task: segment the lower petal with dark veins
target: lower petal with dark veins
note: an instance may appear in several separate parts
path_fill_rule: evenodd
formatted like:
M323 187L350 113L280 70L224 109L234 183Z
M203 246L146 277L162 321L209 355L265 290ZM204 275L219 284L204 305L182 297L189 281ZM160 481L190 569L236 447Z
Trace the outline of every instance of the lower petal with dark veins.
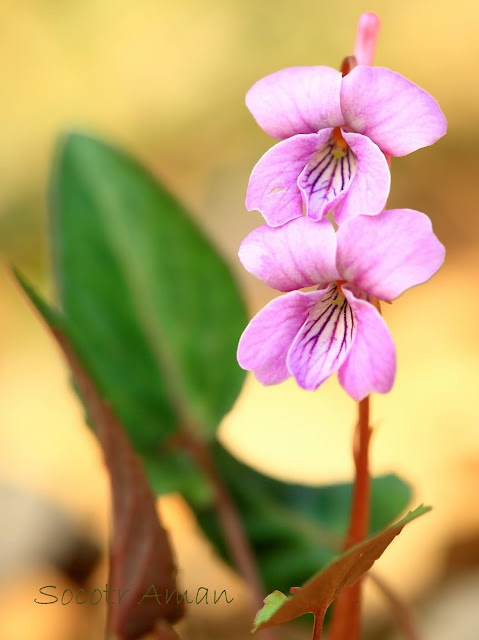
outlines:
M308 216L314 219L320 219L338 204L346 195L357 170L357 160L351 149L347 146L338 146L332 137L328 143L318 150L310 159L298 179L298 185L301 192Z
M287 360L288 369L302 388L312 390L318 387L341 366L348 354L356 334L356 323L351 306L339 291L336 284L332 284L321 300L310 310L307 318L297 335L288 353Z

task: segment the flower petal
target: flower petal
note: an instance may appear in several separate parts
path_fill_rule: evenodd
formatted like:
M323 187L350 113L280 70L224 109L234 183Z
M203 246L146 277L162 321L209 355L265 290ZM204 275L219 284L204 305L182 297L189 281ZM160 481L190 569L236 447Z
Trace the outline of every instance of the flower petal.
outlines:
M325 289L306 293L298 291L292 292L274 299L253 318L241 336L237 353L238 362L243 369L252 370L259 381L265 385L278 384L291 376L286 365L286 357L289 349L306 318L309 310L326 293Z
M323 66L314 67L293 67L284 69L269 75L255 83L246 95L246 104L256 121L265 132L275 138L282 139L301 133L314 133L323 128L339 126L344 123L339 100L341 81L341 73L331 68Z
M334 215L336 222L340 224L349 218L357 214L374 215L382 211L388 198L390 187L390 172L386 158L378 146L367 137L360 134L343 132L343 136L357 160L357 170L345 197L335 208Z
M386 393L393 387L396 371L396 358L394 342L383 319L376 309L368 301L356 298L344 285L343 291L352 309L357 327L356 334L348 355L338 372L338 380L347 393L356 401L360 401L372 392Z
M388 69L379 67L357 66L343 78L341 89L341 109L347 123L354 131L368 136L380 147L383 152L393 156L404 156L420 148L433 144L447 132L447 122L436 100L425 91L399 74Z
M264 225L253 230L242 242L239 252L239 258L247 270L272 288L282 291L288 291L331 282L340 278L335 265L336 247L336 236L332 224L326 220L315 222L303 216L289 222L283 226L274 228Z
M332 138L327 143L316 151L312 156L299 177L298 184L304 200L308 217L319 221L345 197L356 173L357 167L357 160L349 146L344 149L338 147Z
M386 210L376 216L356 216L343 223L339 228L337 234L337 267L343 279L354 284L369 294L385 301L390 301L396 298L409 288L427 281L442 265L445 255L444 247L433 233L431 222L425 214L409 209Z
M347 301L338 291L336 284L332 284L322 299L310 309L307 319L297 335L287 355L287 366L299 385L304 389L313 390L317 388L340 367L347 356L356 332L356 325L351 308Z
M262 156L254 168L249 182L246 200L246 206L249 211L256 209L260 211L270 226L279 226L295 218L303 215L303 203L301 193L298 187L298 178L311 157L329 139L332 128L323 130L318 134L302 134L294 136L278 143Z

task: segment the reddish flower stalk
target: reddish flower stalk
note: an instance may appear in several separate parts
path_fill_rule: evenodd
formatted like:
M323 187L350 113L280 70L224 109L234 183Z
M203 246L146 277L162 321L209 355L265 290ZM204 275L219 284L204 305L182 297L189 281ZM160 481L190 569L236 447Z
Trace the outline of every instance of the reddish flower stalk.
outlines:
M356 472L350 523L344 546L346 550L362 541L367 537L369 526L370 504L369 446L372 431L369 425L369 396L358 403L359 411L359 417L354 436L353 452ZM336 601L331 626L330 640L358 640L360 635L361 609L361 581L358 581L354 586L343 591Z
M350 527L345 540L345 550L362 541L368 535L370 509L369 445L371 434L371 429L369 425L369 395L358 403L359 415L354 437L353 452L356 473L351 513ZM342 592L336 602L331 625L331 640L354 640L359 639L361 622L361 581L358 581L354 586ZM370 13L364 13L359 20L354 55L359 64L372 66L380 24L377 15ZM390 158L386 156L388 163L390 168Z
M369 395L358 403L359 417L354 436L353 451L356 473L350 526L346 540L345 549L348 549L363 540L368 535L369 521L369 505L370 489L369 464L369 443L372 430L369 425Z

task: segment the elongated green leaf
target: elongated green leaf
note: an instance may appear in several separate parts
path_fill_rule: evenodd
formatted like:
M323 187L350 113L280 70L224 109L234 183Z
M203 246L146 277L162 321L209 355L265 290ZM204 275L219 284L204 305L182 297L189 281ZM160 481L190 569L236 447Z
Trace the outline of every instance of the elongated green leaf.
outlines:
M65 324L102 393L125 426L136 448L154 467L161 444L183 421L198 425L203 434L212 435L224 414L230 409L241 387L244 376L235 359L237 340L246 323L245 309L228 267L180 206L137 162L122 152L92 137L74 134L63 139L58 153L51 187L52 233L55 272Z
M317 487L289 484L267 477L237 460L217 442L211 449L218 471L229 489L240 515L247 536L253 548L266 589L286 591L292 586L300 585L313 573L325 566L340 550L349 521L352 490L351 483ZM375 478L372 485L372 506L370 532L374 533L394 521L408 506L411 495L410 487L399 478L393 474ZM213 500L197 502L189 495L184 494L196 514L201 527L224 559L230 560L216 517Z

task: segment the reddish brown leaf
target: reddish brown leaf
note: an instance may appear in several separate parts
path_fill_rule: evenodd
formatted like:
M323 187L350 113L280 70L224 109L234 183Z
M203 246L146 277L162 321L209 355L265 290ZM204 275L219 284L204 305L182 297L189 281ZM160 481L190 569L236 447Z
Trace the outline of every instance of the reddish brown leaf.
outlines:
M406 524L430 510L430 508L421 506L401 520L378 534L345 552L322 571L311 579L300 589L278 606L278 597L271 603L267 597L265 606L258 614L253 632L269 627L288 622L307 613L314 613L316 618L315 629L315 639L320 636L326 610L343 589L350 587L368 571Z
M134 640L152 630L159 619L174 621L181 617L182 607L177 603L176 594L166 603L165 596L173 593L176 587L176 571L166 531L161 526L154 497L148 485L142 462L135 453L122 427L107 404L103 401L93 383L78 359L69 341L61 330L54 328L53 332L69 363L91 420L101 445L110 477L113 507L113 521L110 554L110 566L109 589L122 594L121 605L109 607L108 629L110 634L123 640ZM152 584L159 598L148 596L142 601L145 594L153 595Z
M98 437L109 473L113 506L110 554L110 575L107 589L118 597L118 604L109 605L108 635L116 640L134 640L154 630L159 638L170 640L175 637L175 633L168 623L176 621L182 614L182 601L178 602L176 596L176 570L167 534L161 524L156 508L155 498L148 485L142 462L134 451L121 425L111 409L103 399L79 358L63 327L63 320L57 312L49 307L19 273L14 274L26 294L44 319L65 355L73 373L89 417ZM159 598L145 596L154 592ZM166 602L168 594L173 596Z

